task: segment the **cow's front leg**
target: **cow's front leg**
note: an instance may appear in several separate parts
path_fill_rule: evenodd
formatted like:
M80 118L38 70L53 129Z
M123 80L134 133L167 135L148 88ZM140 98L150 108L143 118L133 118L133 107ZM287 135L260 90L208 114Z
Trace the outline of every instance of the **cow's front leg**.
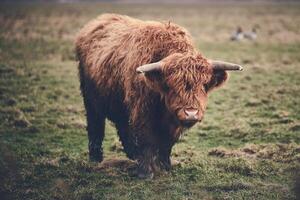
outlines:
M161 169L168 171L171 170L171 161L170 157L172 146L163 146L165 147L161 147L159 153L159 160Z
M176 125L172 124L171 123L168 127L164 126L161 127L165 128L162 130L162 133L166 133L160 135L161 137L159 141L160 142L159 157L161 169L168 171L171 170L171 159L170 159L172 148L174 145L178 140L182 132L182 129Z
M159 157L158 153L159 151L157 147L148 145L143 147L142 146L142 151L140 155L139 154L138 163L137 174L139 178L153 178L155 172L160 170Z

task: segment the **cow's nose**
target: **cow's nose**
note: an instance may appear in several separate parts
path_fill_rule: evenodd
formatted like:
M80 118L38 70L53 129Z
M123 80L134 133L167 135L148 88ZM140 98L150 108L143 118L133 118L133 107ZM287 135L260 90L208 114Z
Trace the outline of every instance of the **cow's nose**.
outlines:
M197 115L199 111L195 109L185 109L184 111L186 115L186 120L198 120L198 115Z

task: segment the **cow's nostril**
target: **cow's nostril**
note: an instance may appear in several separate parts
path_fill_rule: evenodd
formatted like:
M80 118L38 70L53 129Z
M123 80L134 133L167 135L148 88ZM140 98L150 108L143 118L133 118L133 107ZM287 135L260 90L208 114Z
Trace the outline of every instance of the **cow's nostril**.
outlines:
M187 117L190 118L188 117L197 118L197 116L198 110L194 109L185 109L184 111Z

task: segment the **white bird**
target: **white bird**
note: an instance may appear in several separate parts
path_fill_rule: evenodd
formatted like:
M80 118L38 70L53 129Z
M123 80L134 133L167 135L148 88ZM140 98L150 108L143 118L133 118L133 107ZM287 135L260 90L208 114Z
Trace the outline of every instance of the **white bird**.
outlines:
M257 37L257 32L255 26L254 28L253 26L252 31L246 32L244 33L244 37L247 39L251 40L255 40Z
M234 32L230 38L232 41L239 41L243 39L244 38L244 34L242 29L239 25L239 28L238 26L236 32Z

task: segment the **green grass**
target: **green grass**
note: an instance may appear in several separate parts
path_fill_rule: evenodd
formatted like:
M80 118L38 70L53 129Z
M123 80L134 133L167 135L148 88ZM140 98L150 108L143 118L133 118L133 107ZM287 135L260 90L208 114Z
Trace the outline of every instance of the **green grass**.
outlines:
M1 197L5 199L297 199L294 189L296 176L299 172L300 150L300 27L300 6L203 6L113 5L105 4L51 5L0 5L0 189ZM85 112L79 90L79 83L73 49L73 40L79 29L88 21L103 12L116 12L144 19L171 21L185 26L192 34L198 47L207 57L221 59L241 63L245 70L241 73L231 73L230 80L223 88L215 91L211 94L204 121L189 130L175 147L172 154L172 159L179 161L170 172L160 174L152 180L140 180L131 175L134 164L127 160L121 149L115 129L111 123L107 122L104 146L106 163L100 165L88 162L87 156L87 138L85 128ZM242 25L249 30L254 23L260 25L258 41L235 43L227 40L237 25Z

